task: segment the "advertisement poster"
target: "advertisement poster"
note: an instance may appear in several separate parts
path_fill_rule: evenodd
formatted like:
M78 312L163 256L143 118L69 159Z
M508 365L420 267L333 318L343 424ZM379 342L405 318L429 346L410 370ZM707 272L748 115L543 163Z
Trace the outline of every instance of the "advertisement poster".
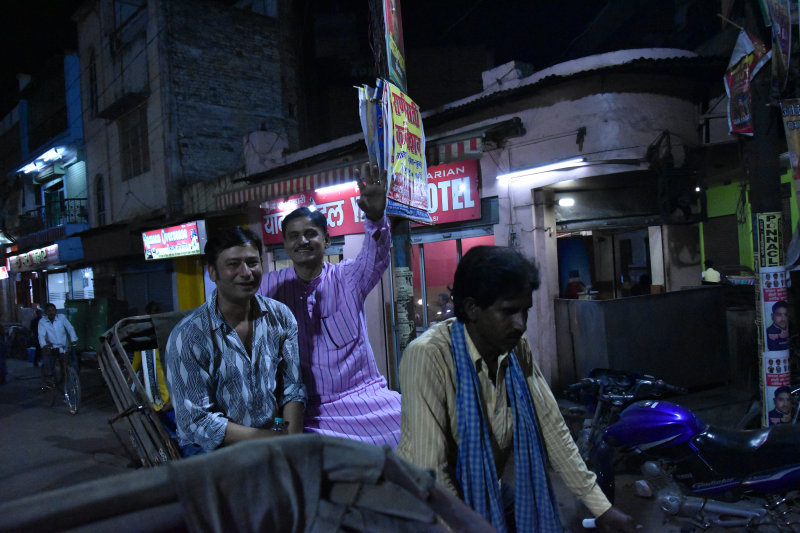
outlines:
M785 88L787 81L791 44L791 25L790 4L790 0L763 0L766 4L770 21L772 37L772 71L773 83L780 91Z
M757 213L757 226L758 258L760 270L766 267L782 267L784 260L782 233L782 212L768 212L766 213Z
M762 365L764 389L764 425L772 425L783 422L779 420L786 417L788 413L781 414L780 409L784 406L783 397L785 390L781 387L788 387L790 383L789 356L790 340L789 324L790 320L787 298L788 273L781 267L760 269L763 309L763 340L765 350L762 359Z
M404 91L407 90L402 21L400 0L383 0L384 18L384 22L386 35L386 52L388 67L389 79Z
M198 221L149 231L142 233L145 260L154 260L201 254L203 245L205 240L204 221Z
M725 89L728 97L728 123L730 132L746 135L752 135L753 131L751 111L751 102L750 83L754 75L770 59L770 53L760 41L744 30L740 30L738 38L727 69L724 78Z
M786 140L787 144L795 190L800 194L800 99L786 99L780 101ZM800 197L796 197L797 206L800 206Z
M431 220L428 209L427 169L425 155L425 140L420 111L417 105L393 84L386 82L384 87L383 108L385 122L386 140L389 155L387 171L391 179L388 194L387 215L402 216L421 223L431 224Z

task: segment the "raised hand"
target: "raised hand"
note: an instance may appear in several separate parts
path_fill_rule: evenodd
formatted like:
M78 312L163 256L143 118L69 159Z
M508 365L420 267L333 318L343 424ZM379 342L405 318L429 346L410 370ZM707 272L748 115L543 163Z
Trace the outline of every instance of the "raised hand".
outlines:
M386 205L386 193L387 175L386 171L380 172L376 164L369 167L369 175L362 178L359 168L355 170L355 175L361 196L358 201L358 205L364 212L367 218L373 221L377 221L383 216Z

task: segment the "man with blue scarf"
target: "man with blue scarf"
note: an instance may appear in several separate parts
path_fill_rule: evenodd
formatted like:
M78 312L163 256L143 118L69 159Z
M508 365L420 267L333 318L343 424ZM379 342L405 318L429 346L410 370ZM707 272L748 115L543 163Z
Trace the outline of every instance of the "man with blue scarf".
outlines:
M524 335L533 292L539 285L538 269L510 247L478 246L465 253L456 270L452 291L456 316L432 327L405 349L399 368L402 391L401 439L397 451L401 457L423 468L434 470L439 483L460 497L499 532L514 531L563 532L556 503L547 475L547 459L569 488L597 518L600 531L633 533L636 529L632 518L611 505L597 484L595 475L586 468L565 424L546 381L533 360L530 346ZM513 476L504 470L513 463Z

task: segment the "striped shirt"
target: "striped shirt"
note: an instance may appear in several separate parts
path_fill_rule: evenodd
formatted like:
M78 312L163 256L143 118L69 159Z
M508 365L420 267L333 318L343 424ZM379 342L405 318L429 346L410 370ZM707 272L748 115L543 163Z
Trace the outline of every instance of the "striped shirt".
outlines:
M384 217L378 221L365 220L366 237L358 256L336 264L324 263L321 274L309 284L299 278L292 267L264 274L260 292L287 305L295 315L298 324L301 367L308 394L308 401L305 412L305 430L352 439L379 445L387 444L396 448L400 431L400 394L388 389L386 381L379 371L368 339L364 306L366 297L379 281L389 264L391 239L388 220Z
M463 499L456 475L458 438L456 412L456 369L451 350L451 328L454 318L433 326L404 350L400 366L400 380L403 392L402 407L402 437L397 450L399 456L422 468L435 470L438 483ZM552 467L562 478L569 489L598 517L612 506L597 484L595 474L587 469L566 426L550 389L533 359L530 344L523 336L515 351L525 376L539 422L545 449ZM467 346L478 376L485 418L490 429L492 447L499 478L505 471L506 464L513 455L513 414L506 395L505 373L508 363L508 353L498 358L496 387L489 378L487 366L465 330Z
M177 430L180 446L195 443L208 452L222 445L228 420L245 426L259 428L269 427L279 408L288 402L305 402L305 389L300 376L296 322L290 311L285 305L259 295L255 295L254 308L252 358L247 352L238 334L224 319L217 306L217 293L215 289L209 300L184 318L171 332L166 347L167 378L176 417Z

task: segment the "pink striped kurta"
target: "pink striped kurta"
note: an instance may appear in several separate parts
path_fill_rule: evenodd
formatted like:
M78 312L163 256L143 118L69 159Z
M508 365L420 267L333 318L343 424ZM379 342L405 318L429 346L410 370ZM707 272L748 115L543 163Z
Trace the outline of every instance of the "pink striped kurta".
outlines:
M308 284L298 278L292 267L264 274L260 292L285 304L293 311L298 324L298 337L301 366L308 397L305 413L305 430L396 448L400 435L400 394L388 389L386 380L379 372L368 340L364 304L366 297L379 281L390 261L390 235L388 219L384 218L376 222L365 220L365 240L357 258L345 260L335 265L325 262L320 276Z

